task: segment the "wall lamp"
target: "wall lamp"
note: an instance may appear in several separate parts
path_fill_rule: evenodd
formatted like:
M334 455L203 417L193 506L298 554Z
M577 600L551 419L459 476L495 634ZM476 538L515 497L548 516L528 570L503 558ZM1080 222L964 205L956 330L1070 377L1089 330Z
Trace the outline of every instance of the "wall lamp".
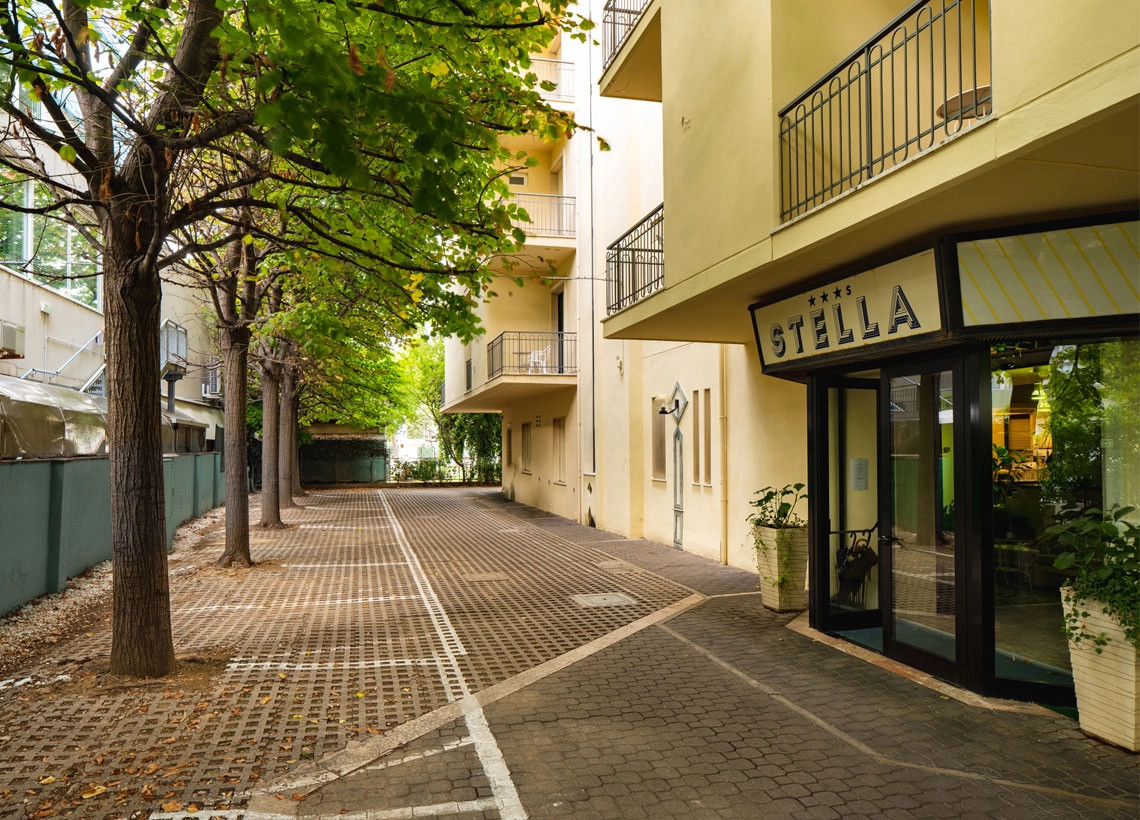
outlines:
M674 404L672 408L666 406L662 406L659 410L659 414L663 415L667 415L678 412L680 408L680 403L679 399L674 399Z

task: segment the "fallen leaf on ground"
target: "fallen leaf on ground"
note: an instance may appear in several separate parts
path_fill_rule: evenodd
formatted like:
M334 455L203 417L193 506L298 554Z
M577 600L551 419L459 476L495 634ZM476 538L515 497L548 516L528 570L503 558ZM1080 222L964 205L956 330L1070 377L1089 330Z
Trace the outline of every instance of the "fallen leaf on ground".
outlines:
M266 696L259 701L259 702L262 706L263 705L267 704L272 698L272 696Z
M84 799L90 799L107 792L107 787L102 785L95 785L80 795Z
M55 782L55 778L52 776L45 776L38 781L40 785L47 785L51 784Z
M183 809L183 804L178 801L170 801L162 804L162 810L170 812L179 811Z

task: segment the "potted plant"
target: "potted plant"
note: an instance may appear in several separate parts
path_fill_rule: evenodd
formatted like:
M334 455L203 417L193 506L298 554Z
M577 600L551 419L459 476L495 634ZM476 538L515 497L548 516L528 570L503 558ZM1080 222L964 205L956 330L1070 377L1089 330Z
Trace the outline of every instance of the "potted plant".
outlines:
M1089 734L1133 751L1140 749L1140 555L1140 527L1125 518L1136 508L1115 506L1110 510L1069 508L1062 513L1063 520L1044 531L1056 539L1062 551L1055 559L1054 567L1074 573L1061 592L1081 728Z
M763 606L778 612L803 610L805 606L804 590L806 585L808 552L807 522L796 513L798 503L807 499L803 482L778 488L766 487L755 494L759 497L749 503L757 509L746 519L752 524L758 567L762 580L761 589Z

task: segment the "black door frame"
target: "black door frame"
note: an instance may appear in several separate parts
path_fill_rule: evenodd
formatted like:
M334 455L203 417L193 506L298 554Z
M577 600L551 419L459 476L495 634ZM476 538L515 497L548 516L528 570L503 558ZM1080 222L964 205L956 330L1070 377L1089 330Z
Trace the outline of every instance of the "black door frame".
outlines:
M895 357L878 363L882 374L897 375L950 370L954 375L955 414L954 423L956 657L952 662L897 643L888 650L885 634L883 654L982 694L1043 702L1061 706L1075 705L1075 694L1071 688L996 677L992 502L990 357L988 345L962 345L938 358ZM828 551L830 530L828 390L835 387L866 387L869 381L832 373L813 374L807 379L808 425L809 535L812 548L810 626L829 634L861 624L838 622L831 612ZM882 376L878 383L880 534L889 532L890 482L889 415L885 410ZM890 555L880 546L880 622L885 628L886 608L891 605Z
M876 417L881 413L881 394L879 380L841 376L819 376L808 380L808 448L809 512L809 538L813 558L808 562L811 573L809 619L812 627L827 632L876 626L881 624L882 617L878 610L838 617L831 611L830 598L831 578L830 552L831 548L829 434L828 420L830 416L828 393L829 389L867 389L876 391ZM841 426L839 464L846 463L844 441ZM842 416L844 408L842 400L836 411ZM880 577L880 606L881 610L882 590ZM881 564L875 571L881 572Z
M883 619L883 643L885 655L955 683L964 683L969 677L966 668L970 662L971 635L966 625L969 611L968 588L970 543L966 531L964 510L957 500L968 485L958 456L967 454L968 443L958 414L973 402L966 390L964 375L964 356L954 355L884 366L880 370L880 396L889 396L891 378L950 371L954 416L953 430L954 462L953 476L955 505L954 520L954 545L955 659L949 660L896 641L893 629L894 582L893 577L893 471L889 401L880 401L879 424L879 481L886 491L879 494L881 592Z

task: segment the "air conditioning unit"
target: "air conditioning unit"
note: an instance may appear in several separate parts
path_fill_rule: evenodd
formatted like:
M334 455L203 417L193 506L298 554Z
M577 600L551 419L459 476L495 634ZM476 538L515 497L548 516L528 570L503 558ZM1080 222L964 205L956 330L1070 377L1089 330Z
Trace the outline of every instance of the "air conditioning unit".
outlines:
M203 398L212 399L221 399L223 396L223 386L222 371L219 363L214 363L207 368L202 386L202 394Z
M25 358L25 328L10 322L0 321L0 359L14 359Z

